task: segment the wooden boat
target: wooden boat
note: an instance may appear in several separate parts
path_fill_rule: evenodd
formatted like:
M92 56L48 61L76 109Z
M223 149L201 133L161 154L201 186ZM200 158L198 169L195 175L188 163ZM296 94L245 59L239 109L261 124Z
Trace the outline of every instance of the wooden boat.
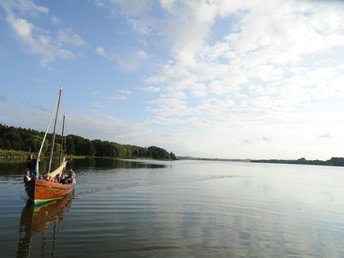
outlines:
M34 180L30 181L25 182L25 188L26 192L29 197L30 200L36 205L42 204L42 203L56 200L61 199L73 193L74 191L74 184L64 184L46 181L44 180Z
M69 195L74 192L74 184L63 184L41 180L31 180L33 181L26 182L25 189L29 197L34 203L36 205L64 198L64 197Z
M37 179L25 182L25 189L28 196L31 201L36 205L64 198L74 192L74 184L64 184ZM60 161L60 165L57 169L50 173L51 167L55 140L56 132L56 123L57 121L61 95L62 91L62 86L59 91L58 100L58 104L56 110L56 112L53 137L50 152L50 158L49 163L48 176L54 178L57 174L61 177L63 172L65 171L67 162L63 159L62 161L62 153L63 145L61 148ZM46 138L47 133L49 129L54 109L53 110L48 127L44 136L38 156L40 156L44 142ZM39 174L38 170L39 158L36 162L36 166L37 178ZM63 140L64 127L64 123L65 117L63 117L62 136Z

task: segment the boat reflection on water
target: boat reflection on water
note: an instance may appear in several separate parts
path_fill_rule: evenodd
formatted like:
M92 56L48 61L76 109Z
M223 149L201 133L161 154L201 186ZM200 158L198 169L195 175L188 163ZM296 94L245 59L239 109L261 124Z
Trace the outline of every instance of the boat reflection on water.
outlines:
M64 215L68 210L71 204L73 194L61 199L39 205L35 205L29 200L24 208L23 208L20 221L19 232L20 236L17 253L17 257L27 257L31 256L32 248L32 244L33 236L38 233L42 234L41 235L40 245L40 255L45 257L46 237L46 233L49 227L52 226L52 245L50 249L50 253L52 257L55 249L55 240L57 231L56 227L58 222L62 221Z

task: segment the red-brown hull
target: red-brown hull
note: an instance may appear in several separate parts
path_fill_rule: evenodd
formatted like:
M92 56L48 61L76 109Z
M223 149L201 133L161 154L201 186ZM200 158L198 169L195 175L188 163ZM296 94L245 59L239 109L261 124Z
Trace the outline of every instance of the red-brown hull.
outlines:
M74 184L63 184L46 181L40 180L35 180L27 182L26 183L25 185L26 191L29 197L35 204L39 204L45 202L60 199L70 194L74 191Z

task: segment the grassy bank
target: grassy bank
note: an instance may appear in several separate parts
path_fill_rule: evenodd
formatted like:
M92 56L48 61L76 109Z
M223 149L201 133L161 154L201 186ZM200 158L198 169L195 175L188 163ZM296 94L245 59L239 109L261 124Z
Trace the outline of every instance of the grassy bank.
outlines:
M6 150L0 150L0 159L27 159L28 155L28 152L24 151ZM72 155L65 158L68 158L73 159L77 159L92 158L92 156L82 156ZM47 156L42 156L41 154L41 158L50 158ZM37 153L32 153L36 156L34 157L37 157ZM54 158L58 158L56 155Z
M0 150L0 159L26 159L28 155L28 152L22 151L6 150Z

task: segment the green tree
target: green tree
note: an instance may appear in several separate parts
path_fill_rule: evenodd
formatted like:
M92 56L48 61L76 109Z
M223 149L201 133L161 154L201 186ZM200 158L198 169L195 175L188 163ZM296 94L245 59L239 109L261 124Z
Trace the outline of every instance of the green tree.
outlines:
M170 155L170 159L175 160L177 159L174 153L172 152L170 152L169 157Z
M96 154L96 150L93 143L91 142L93 141L89 141L86 145L86 150L85 155L92 156Z
M66 137L66 145L67 153L71 155L74 155L75 153L75 146L72 136L71 137L70 135Z

